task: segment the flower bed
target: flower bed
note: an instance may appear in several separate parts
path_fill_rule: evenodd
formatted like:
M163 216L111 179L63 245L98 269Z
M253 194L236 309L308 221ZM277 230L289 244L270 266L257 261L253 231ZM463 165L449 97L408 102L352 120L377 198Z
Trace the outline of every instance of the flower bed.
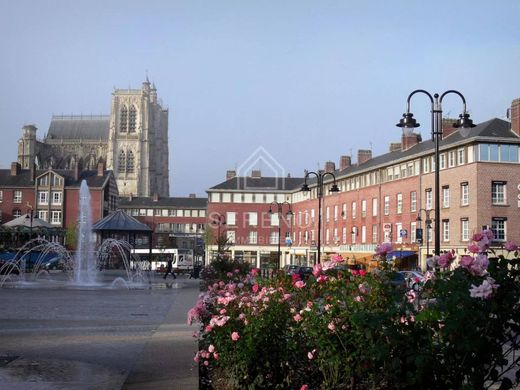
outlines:
M314 267L314 275L307 280L281 275L269 280L259 278L257 270L246 273L236 267L212 281L206 280L207 288L189 314L189 322L196 320L199 324L199 350L195 358L200 364L203 375L209 378L207 387L227 389L257 388L326 389L403 388L485 388L499 382L503 388L510 388L516 382L519 359L514 353L518 348L520 324L519 297L520 260L486 255L492 238L489 231L475 236L474 253L457 260L452 252L432 258L429 263L438 270L427 274L427 280L419 292L394 286L392 272L384 261L380 262L379 272L367 273L363 271L337 271L334 266L343 261L339 255ZM391 246L381 245L378 253L382 260ZM510 244L509 249L517 254L517 248Z

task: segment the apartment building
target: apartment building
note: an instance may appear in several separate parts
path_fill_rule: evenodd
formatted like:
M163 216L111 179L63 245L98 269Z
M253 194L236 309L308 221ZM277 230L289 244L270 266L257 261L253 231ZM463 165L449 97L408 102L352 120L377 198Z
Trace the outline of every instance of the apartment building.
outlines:
M322 260L332 253L339 253L353 262L364 263L370 262L376 246L382 242L393 242L395 250L391 256L409 261L407 265L425 268L426 252L432 253L435 244L433 230L437 224L441 233L440 251L453 249L459 254L464 254L473 234L487 226L495 232L494 246L498 249L508 240L520 242L520 231L514 227L520 225L520 162L519 158L520 132L520 98L512 102L510 113L511 122L496 118L481 123L464 136L454 127L449 119L443 120L443 137L440 143L440 221L434 221L435 187L435 156L434 143L417 133L403 135L400 143L391 144L388 153L375 157L370 150L358 150L357 161L354 165L350 156L341 156L338 170L333 162L326 163L324 171L333 173L340 191L332 194L327 190L333 183L331 174L326 176L322 201L321 253ZM278 242L276 221L267 216L271 201L290 202L294 214L291 220L283 224L281 265L292 263L313 265L317 260L318 214L318 190L316 180L309 177L307 183L312 191L300 191L304 178L288 178L284 185L269 190L268 186L281 178L232 177L208 190L208 217L211 224L217 214L225 217L227 235L236 243L227 249L231 255L251 262L256 266L262 266L275 257Z

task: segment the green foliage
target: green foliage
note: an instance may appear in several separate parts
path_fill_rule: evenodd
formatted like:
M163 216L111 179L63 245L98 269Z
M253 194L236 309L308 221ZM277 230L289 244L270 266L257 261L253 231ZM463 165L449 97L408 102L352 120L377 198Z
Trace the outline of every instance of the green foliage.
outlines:
M519 358L511 353L519 348L520 312L519 261L498 257L491 260L486 273L478 277L462 267L437 272L425 283L421 292L416 294L392 288L390 270L364 275L347 271L325 272L318 278L312 277L303 284L283 275L271 280L260 279L253 274L244 275L245 268L235 272L239 264L223 257L212 263L214 275L225 278L212 280L208 291L198 304L201 325L199 361L208 370L214 383L224 381L229 388L282 389L300 388L304 383L312 389L429 389L450 388L481 389L498 383L503 388L511 388L519 379ZM490 278L494 281L493 293L485 298L472 296L469 291ZM240 336L235 341L231 335L235 333Z

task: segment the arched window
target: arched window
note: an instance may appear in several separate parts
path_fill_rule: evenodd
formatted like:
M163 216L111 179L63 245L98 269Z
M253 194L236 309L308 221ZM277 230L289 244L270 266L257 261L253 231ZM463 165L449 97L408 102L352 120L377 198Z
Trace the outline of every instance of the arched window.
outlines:
M120 173L125 172L126 164L126 155L124 150L120 150L118 160L118 165L119 171Z
M129 149L127 156L126 165L126 169L127 173L133 173L134 171L134 155L132 151L130 150Z
M132 105L130 108L129 114L129 118L128 131L132 133L136 131L136 110L134 106Z
M125 105L121 108L120 115L120 132L127 132L128 130L128 111Z

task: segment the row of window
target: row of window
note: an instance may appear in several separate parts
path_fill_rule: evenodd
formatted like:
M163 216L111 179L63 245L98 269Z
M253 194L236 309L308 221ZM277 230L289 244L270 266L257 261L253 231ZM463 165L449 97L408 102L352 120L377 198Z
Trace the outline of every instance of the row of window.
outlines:
M62 221L62 211L60 210L53 210L49 212L48 210L37 210L35 214L37 218L38 218L55 225L61 225ZM14 209L13 208L12 213L13 218L17 218L21 216L22 216L22 211L19 209ZM50 220L49 218L50 215Z
M206 217L206 209L162 209L158 208L152 209L141 208L139 209L127 209L126 213L132 216L150 216L173 217Z
M49 204L49 192L47 191L38 191L37 196L37 203L40 205L44 205ZM62 192L54 191L52 191L50 195L51 199L51 204L54 205L61 205L62 203Z
M157 227L157 231L160 232L183 233L202 233L205 229L204 224L196 224L164 223L159 223Z
M135 169L135 159L134 154L132 150L124 151L126 150L121 149L119 153L118 160L118 169L119 173L134 173Z
M136 125L137 111L134 105L131 105L129 109L125 106L122 106L120 110L119 127L119 131L123 133L136 133Z
M49 186L49 184L53 184L51 185L55 187L59 187L63 186L63 178L54 174L48 175L50 174L47 174L38 179L38 185L41 186Z
M277 202L281 203L290 199L284 194L280 194L266 193L262 194L254 193L210 193L210 202L217 203L264 203L268 204L273 202Z

